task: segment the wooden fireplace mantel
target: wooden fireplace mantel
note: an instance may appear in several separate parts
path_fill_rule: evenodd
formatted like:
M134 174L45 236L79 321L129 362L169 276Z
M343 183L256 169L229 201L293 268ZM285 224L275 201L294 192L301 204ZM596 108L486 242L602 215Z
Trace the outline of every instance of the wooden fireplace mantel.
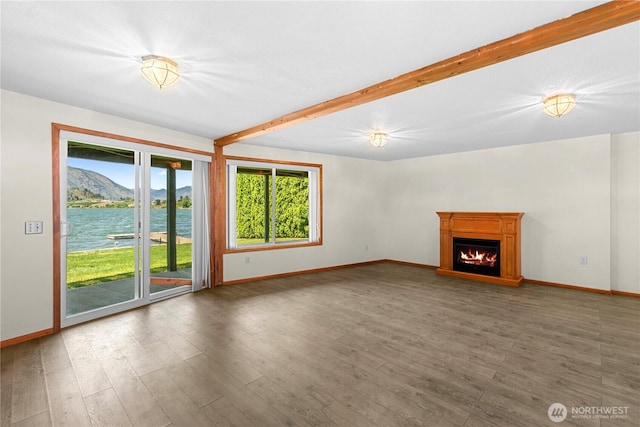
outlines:
M524 213L518 212L436 212L440 218L440 267L436 270L438 274L487 282L496 284L512 286L520 286L524 280L521 274L521 244L520 229L521 219ZM500 240L500 277L496 277L457 271L453 270L453 238L470 238Z

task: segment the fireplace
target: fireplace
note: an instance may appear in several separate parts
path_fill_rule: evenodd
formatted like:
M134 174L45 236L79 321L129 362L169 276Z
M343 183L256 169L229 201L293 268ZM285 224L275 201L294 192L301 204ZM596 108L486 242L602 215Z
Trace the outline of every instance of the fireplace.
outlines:
M500 277L500 240L459 238L453 238L453 252L452 256L453 262L453 270L490 276Z
M509 286L519 286L524 281L520 271L521 262L520 257L520 220L524 213L514 212L437 212L440 218L440 266L437 270L438 274L470 279Z

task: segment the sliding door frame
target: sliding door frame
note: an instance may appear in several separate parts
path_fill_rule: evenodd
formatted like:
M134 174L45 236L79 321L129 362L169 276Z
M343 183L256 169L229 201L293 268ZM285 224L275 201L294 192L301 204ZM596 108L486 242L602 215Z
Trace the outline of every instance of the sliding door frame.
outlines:
M52 193L53 213L52 217L53 245L53 333L58 332L61 328L61 292L62 286L61 255L61 187L60 164L61 157L60 146L61 132L68 132L90 136L122 141L129 143L192 154L205 156L212 160L209 163L209 191L211 195L215 186L210 179L214 172L215 165L213 159L214 153L146 140L77 127L52 122ZM210 220L209 227L209 244L210 250L209 265L209 284L214 285L213 255L214 227L212 227L214 197L209 197L208 215Z

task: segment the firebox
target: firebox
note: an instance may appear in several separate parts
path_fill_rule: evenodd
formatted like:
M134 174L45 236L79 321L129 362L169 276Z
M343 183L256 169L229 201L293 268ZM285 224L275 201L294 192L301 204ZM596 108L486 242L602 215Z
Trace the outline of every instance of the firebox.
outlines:
M458 271L500 277L500 240L498 240L459 238L453 237L453 270Z

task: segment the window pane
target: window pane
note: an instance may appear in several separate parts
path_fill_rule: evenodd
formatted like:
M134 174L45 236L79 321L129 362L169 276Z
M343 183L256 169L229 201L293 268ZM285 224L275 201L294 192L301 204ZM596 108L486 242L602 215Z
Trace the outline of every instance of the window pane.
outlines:
M135 151L69 141L67 148L67 221L73 225L73 232L66 236L66 310L65 317L79 314L136 299L136 242L134 190L135 186Z
M276 242L308 241L309 237L309 180L307 171L294 171L278 169L276 173Z
M319 167L294 163L285 165L265 162L259 162L228 160L228 201L228 248L238 248L253 245L257 246L293 243L310 243L319 241L320 226L318 220Z
M187 286L182 280L190 280L192 276L192 172L193 166L190 160L155 155L151 155L150 182L151 189L150 232L151 245L150 250L150 274L152 281L150 289L152 294L160 293L169 289ZM173 284L170 279L176 280Z
M271 203L271 169L265 169L238 167L236 181L236 238L238 246L257 244L263 244L271 241L271 223L270 219Z

